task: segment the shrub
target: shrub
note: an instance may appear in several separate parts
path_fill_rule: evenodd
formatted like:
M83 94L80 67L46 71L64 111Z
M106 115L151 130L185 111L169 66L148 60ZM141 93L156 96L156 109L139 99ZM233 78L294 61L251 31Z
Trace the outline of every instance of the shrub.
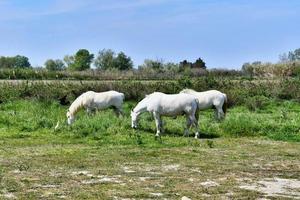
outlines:
M249 97L245 99L245 106L251 111L256 111L264 108L268 105L270 101L267 97L263 96L255 96L253 97Z
M251 81L247 80L239 80L219 79L211 77L192 79L187 77L177 80L172 80L164 81L165 80L147 81L126 80L118 81L35 81L26 81L4 82L0 82L0 103L7 101L19 99L25 99L29 98L34 99L39 99L45 101L54 100L58 101L64 106L72 101L78 96L84 92L91 90L98 92L101 92L109 90L116 90L124 93L126 100L139 100L145 97L145 95L157 91L168 93L176 93L185 88L191 88L197 91L203 91L212 89L216 89L227 94L229 106L238 105L245 105L251 110L263 108L268 100L272 98L300 100L300 80L296 79L286 80L267 81L263 80L260 81L256 80Z

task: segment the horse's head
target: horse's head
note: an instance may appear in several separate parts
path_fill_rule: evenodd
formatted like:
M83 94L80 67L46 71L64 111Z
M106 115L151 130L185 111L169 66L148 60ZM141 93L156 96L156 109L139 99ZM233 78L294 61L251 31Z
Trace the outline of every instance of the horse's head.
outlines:
M132 109L131 112L131 124L132 128L136 129L137 128L138 120L138 113L133 111Z
M66 115L67 117L67 121L68 125L70 125L74 122L75 118L73 114L70 114L72 113L68 110Z

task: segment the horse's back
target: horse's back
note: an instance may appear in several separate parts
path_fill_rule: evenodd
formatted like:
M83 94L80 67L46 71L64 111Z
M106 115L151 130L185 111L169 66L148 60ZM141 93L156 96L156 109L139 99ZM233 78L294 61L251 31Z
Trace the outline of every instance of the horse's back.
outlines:
M94 91L88 91L83 93L75 100L81 101L80 102L83 104L81 105L86 105L91 103L93 100L95 93Z
M94 102L98 104L101 104L109 106L121 106L121 105L123 102L125 96L123 95L125 94L115 91L111 90L113 91L102 92L100 93L96 93L94 98Z
M194 101L195 97L192 95L184 93L174 94L167 94L159 92L155 92L147 96L148 99L152 99L153 102L158 102L166 104L170 106L175 105L179 103L180 104L186 104L187 102L191 103L190 102Z
M210 98L221 96L222 96L225 94L217 90L209 90L201 92L198 92L194 90L190 89L185 89L183 90L179 93L183 93L190 94L202 97L205 97L206 96Z
M197 98L192 95L183 93L177 94L168 94L160 93L156 92L149 95L148 96L148 105L147 107L148 111L157 111L165 114L170 113L168 114L173 114L185 112L188 112L197 108Z
M227 98L226 99L226 94L223 93L217 90L211 90L200 92L195 91L190 89L185 89L180 92L185 93L193 95L196 97L197 97L199 104L199 109L206 109L211 107L214 106L222 105Z
M122 93L112 90L113 91L108 91L108 93L112 99L117 99L118 101L122 101L126 98L125 97L124 93Z

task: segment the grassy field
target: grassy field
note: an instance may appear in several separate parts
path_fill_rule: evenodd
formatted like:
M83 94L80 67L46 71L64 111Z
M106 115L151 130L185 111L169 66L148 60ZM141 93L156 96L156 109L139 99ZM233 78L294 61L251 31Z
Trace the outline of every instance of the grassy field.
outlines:
M70 127L65 124L65 117L66 107L52 101L42 102L31 100L21 100L0 104L0 199L160 199L180 199L184 196L194 199L251 199L267 197L274 199L287 199L300 198L300 131L300 103L289 101L272 101L253 112L241 105L230 109L225 120L217 123L213 118L213 111L200 112L201 139L188 138L182 137L185 120L182 116L175 119L164 117L166 132L161 141L154 139L155 127L154 122L149 114L143 115L138 131L130 128L129 110L137 103L128 101L124 106L126 116L119 118L115 117L111 110L98 112L93 116L87 116L83 111L78 114L76 122ZM59 129L53 129L59 120Z

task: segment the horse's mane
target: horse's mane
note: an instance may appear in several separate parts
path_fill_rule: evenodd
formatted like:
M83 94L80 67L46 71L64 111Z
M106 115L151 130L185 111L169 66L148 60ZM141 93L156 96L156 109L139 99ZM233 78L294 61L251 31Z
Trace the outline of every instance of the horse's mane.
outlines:
M152 97L152 95L159 93L161 92L154 92L150 94L146 94L145 96L142 100L138 102L136 106L134 107L133 111L134 111L144 104L148 99Z
M84 94L86 93L82 94L78 97L77 97L73 103L71 105L68 110L68 112L72 115L76 114L81 107L83 106L82 102L86 95Z
M183 89L180 93L195 93L196 91L195 90L186 88L187 89Z

